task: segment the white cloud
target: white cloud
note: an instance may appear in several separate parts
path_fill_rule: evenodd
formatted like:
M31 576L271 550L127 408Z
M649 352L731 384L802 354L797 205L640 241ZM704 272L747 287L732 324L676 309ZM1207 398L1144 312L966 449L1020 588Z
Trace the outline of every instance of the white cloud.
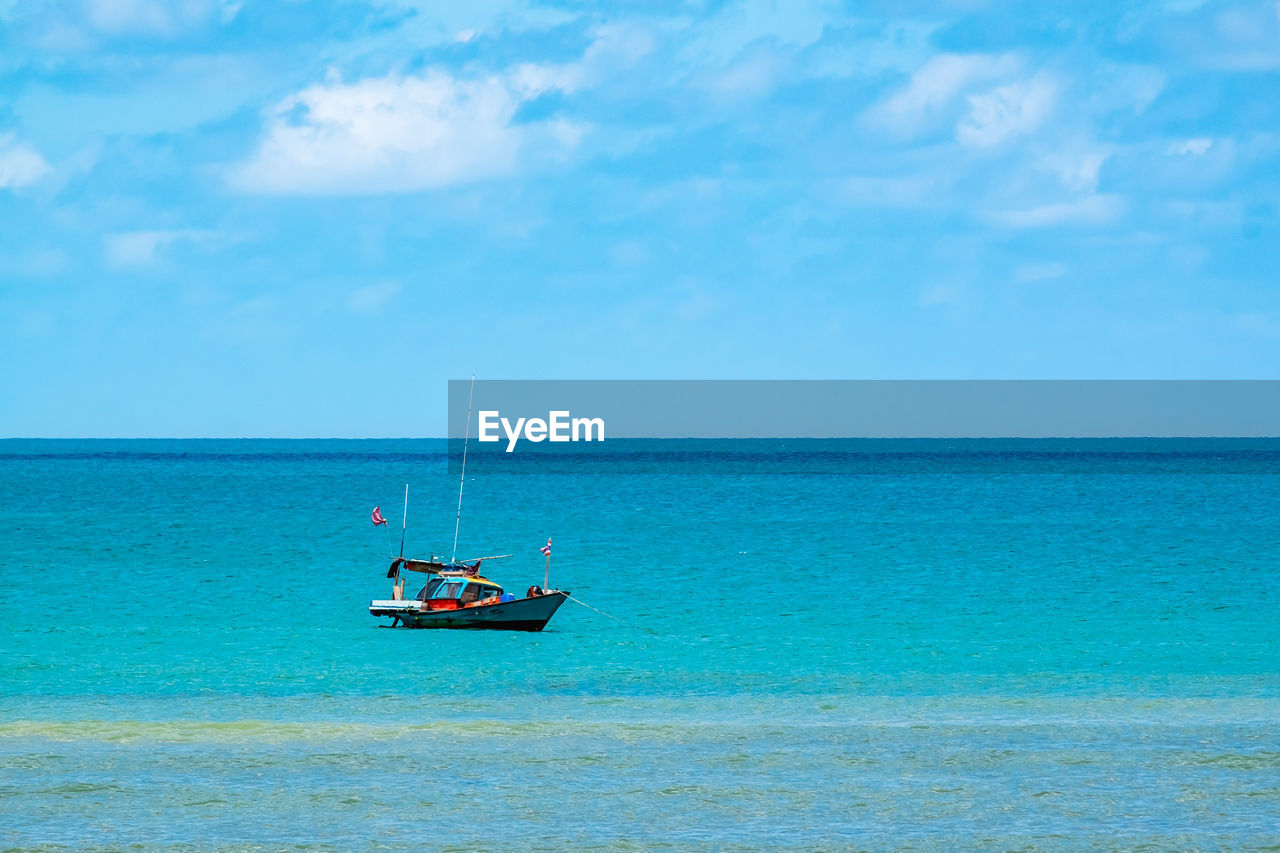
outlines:
M173 230L149 230L126 232L109 235L105 241L106 259L111 266L118 268L134 268L147 266L158 260L159 254L164 248L180 242L208 244L219 239L218 232L193 229L177 229Z
M696 67L717 67L727 65L743 50L765 41L796 47L808 46L819 40L826 26L841 16L839 6L827 0L743 0L721 5L714 13L690 27L687 19L680 17L668 21L668 25L683 30L680 63Z
M385 281L359 288L351 293L347 303L349 310L355 313L366 314L375 314L381 311L386 304L402 290L401 284L394 281Z
M526 63L505 74L466 80L442 71L429 71L420 76L368 78L349 85L336 79L312 86L278 103L270 118L266 136L254 158L232 171L231 182L249 192L312 194L357 194L416 191L512 174L530 149L540 156L557 155L575 147L583 128L561 120L525 123L513 122L519 106L553 90L570 91L582 83L581 66L541 66Z
M371 0L372 5L414 12L395 29L395 40L404 40L418 48L438 42L455 42L464 34L472 38L509 33L533 33L544 32L573 23L581 17L581 11L555 8L549 4L515 3L505 0L470 0L464 3L442 3L437 0Z
M599 71L601 65L609 66L628 65L632 64L649 54L656 48L657 42L654 35L648 28L634 24L615 24L599 25L591 30L592 42L584 54L582 64L587 67Z
M1163 91L1166 84L1166 74L1158 68L1144 65L1119 64L1097 60L1085 66L1072 68L1069 73L1075 80L1071 95L1072 110L1084 116L1100 116L1112 113L1141 115Z
M1052 112L1058 88L1045 75L1037 75L1028 79L998 86L985 93L968 96L969 114L957 125L957 140L965 145L976 147L992 147L1013 138L1033 132L1041 126Z
M913 73L907 86L871 110L868 116L872 123L902 133L911 133L943 114L947 114L958 97L971 87L1013 73L1020 66L1017 58L1006 55L971 54L940 54L931 58Z
M1206 39L1206 58L1211 65L1236 70L1274 70L1280 67L1280 6L1274 5L1269 9L1264 5L1251 6L1244 5L1227 8L1215 15L1212 27L1202 29L1199 34Z
M1213 140L1210 138L1193 138L1180 141L1169 146L1169 153L1176 155L1184 155L1203 156L1213 145Z
M910 19L898 19L891 23L885 22L883 31L875 35L850 42L842 38L823 39L808 47L796 58L810 78L845 78L856 77L871 80L882 80L887 73L909 74L936 51L931 40L939 26L935 23Z
M705 86L715 96L729 100L733 100L757 97L770 93L775 87L784 63L778 52L768 49L747 51L725 69L706 78Z
M234 18L242 4L231 0L122 0L89 0L86 5L86 18L90 26L100 32L111 35L171 36L201 25L215 18L225 23Z
M1039 227L1058 225L1096 225L1111 222L1119 216L1124 206L1121 197L1108 194L1093 194L1072 201L1052 203L1027 208L999 211L990 214L989 218L997 224L1018 228Z
M1018 281L1024 283L1054 279L1064 275L1067 268L1062 262L1054 262L1022 264L1014 270L1014 278Z
M9 188L18 188L34 184L51 171L46 161L33 148L17 141L15 135L11 133L0 135L0 189Z
M1043 156L1042 164L1052 173L1057 176L1063 187L1074 192L1083 193L1093 193L1097 188L1099 171L1112 152L1110 148L1098 146L1088 141L1081 141L1073 145L1056 140L1057 148Z
M164 3L146 0L93 0L87 4L86 12L89 23L97 29L108 32L159 32L171 30L175 23L171 10Z

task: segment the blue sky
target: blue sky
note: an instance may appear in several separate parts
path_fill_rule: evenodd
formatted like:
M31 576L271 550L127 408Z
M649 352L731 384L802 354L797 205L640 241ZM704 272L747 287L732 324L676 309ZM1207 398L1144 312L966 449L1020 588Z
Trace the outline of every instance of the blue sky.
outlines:
M1280 360L1280 3L652 3L634 4L84 0L0 0L0 436L407 436L444 434L445 380L475 373L487 378L1275 378Z

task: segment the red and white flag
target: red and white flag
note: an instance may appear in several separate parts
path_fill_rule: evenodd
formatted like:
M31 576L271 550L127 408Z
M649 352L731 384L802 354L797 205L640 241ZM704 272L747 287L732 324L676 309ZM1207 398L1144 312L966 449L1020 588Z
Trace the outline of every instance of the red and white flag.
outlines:
M540 550L544 555L549 556L551 552L551 539L549 538L546 546L545 546Z
M375 507L372 513L372 523L375 525L386 525L387 523L380 513L380 507Z

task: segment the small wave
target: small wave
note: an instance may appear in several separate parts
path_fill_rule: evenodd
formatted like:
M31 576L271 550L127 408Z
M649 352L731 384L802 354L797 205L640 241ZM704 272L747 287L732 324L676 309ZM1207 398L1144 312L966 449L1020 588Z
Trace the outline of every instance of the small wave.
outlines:
M571 736L605 736L620 740L659 739L670 741L705 736L706 726L634 723L536 721L518 722L466 719L407 724L315 721L295 722L256 720L224 721L88 721L66 722L18 721L0 724L0 738L35 738L53 741L91 741L126 744L136 742L238 742L273 743L307 741L361 740L384 741L433 735L508 739Z

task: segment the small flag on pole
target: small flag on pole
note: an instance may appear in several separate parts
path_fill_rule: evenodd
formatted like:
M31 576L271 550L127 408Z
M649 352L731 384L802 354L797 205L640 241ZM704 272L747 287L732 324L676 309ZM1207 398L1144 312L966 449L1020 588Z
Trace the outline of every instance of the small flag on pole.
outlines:
M372 522L375 526L380 525L386 525L387 523L380 513L380 507L375 507L372 513Z
M544 546L541 550L542 553L547 556L550 556L551 550L551 539L549 538L546 546Z

